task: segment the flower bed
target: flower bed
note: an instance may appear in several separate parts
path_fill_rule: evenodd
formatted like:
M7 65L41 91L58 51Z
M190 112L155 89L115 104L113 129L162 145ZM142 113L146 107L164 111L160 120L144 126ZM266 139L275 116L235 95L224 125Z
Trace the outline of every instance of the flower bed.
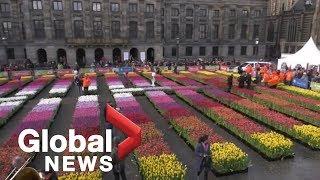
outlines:
M107 81L105 81L107 85L110 90L114 89L118 89L125 88L125 87L120 78L116 73L106 73L105 76L105 80Z
M302 121L309 123L313 125L320 126L320 118L319 113L306 109L300 106L295 104L268 94L260 94L255 92L254 90L242 89L235 87L234 89L233 87L233 92L243 97L248 98L258 103L266 106L274 110L288 115L296 118Z
M181 74L177 74L170 72L165 72L167 73L162 73L163 76L174 81L186 86L203 86L203 84L194 80L191 79Z
M62 97L66 96L66 95L73 83L73 79L74 80L71 76L71 78L63 78L56 81L52 88L49 92L49 96L52 97Z
M51 78L39 78L35 80L29 84L21 90L14 95L16 96L28 96L29 98L33 98L42 90L51 82L52 82L54 78L50 77Z
M159 85L164 87L165 86L169 87L182 86L173 81L169 80L165 77L161 75L157 74L156 73L155 79L157 84L159 84ZM150 80L152 79L152 73L150 72L143 72L142 75Z
M74 129L76 134L82 136L87 139L92 135L100 135L100 111L98 99L98 95L88 95L86 96L80 96L77 103L74 111L72 123L71 128ZM79 163L75 161L76 172L68 173L60 172L59 179L97 179L102 179L102 174L98 168L98 164L96 164L95 171L91 172L81 172L79 168ZM87 149L83 152L79 154L82 156L91 156L95 155L91 153ZM67 149L64 153L64 155L70 155L70 151L69 153ZM79 153L71 154L78 157Z
M204 93L208 96L213 98L251 117L272 127L277 130L286 134L300 141L305 144L308 144L311 148L320 149L319 139L320 140L319 128L314 126L310 126L319 131L313 131L319 133L306 133L305 131L301 131L298 127L305 127L304 124L292 118L286 116L280 113L270 110L269 108L251 101L229 93L223 91L212 87L212 88L204 90Z
M26 153L21 150L18 144L18 137L21 131L25 129L32 129L36 130L40 134L43 129L48 128L53 120L60 106L61 98L51 98L49 99L41 99L39 103L24 117L22 121L11 136L0 146L0 171L2 172L0 175L0 179L5 179L5 178L11 170L11 164L13 159L17 156L19 156L26 160L33 157L34 154L30 153ZM29 142L30 137L26 137L25 142Z
M26 96L12 96L14 97L0 98L0 103L5 102L21 101L27 100L29 98Z
M141 145L135 150L135 154L137 158L139 166L140 172L143 178L148 179L185 179L186 172L186 168L177 158L171 151L168 145L164 140L163 135L160 131L156 129L155 125L150 118L143 110L132 94L128 93L124 93L122 94L114 94L114 98L118 107L120 108L120 112L125 116L130 119L136 124L140 126L142 130L142 140Z
M9 80L8 78L4 78L0 77L0 86L5 84L10 81Z
M0 103L0 127L7 123L7 122L11 117L13 115L23 106L24 102L23 100L19 101L9 102L4 102Z
M252 146L255 149L264 156L269 159L280 159L286 157L293 156L293 143L282 135L276 133L269 130L265 128L259 124L236 112L230 109L199 94L194 91L188 90L184 90L182 91L176 91L177 95L199 110L205 114L220 125L224 127ZM269 143L271 142L278 142L276 143Z
M264 87L257 87L255 88L258 92L267 93L271 95L276 94L277 94L277 97L291 102L299 105L303 107L307 108L311 110L320 112L320 101L311 98L300 96L302 95L295 95L288 92L275 89L272 89Z
M210 147L213 152L212 159L213 168L217 173L222 174L235 172L245 170L248 166L248 159L247 155L240 149L233 144L225 141L222 137L217 134L197 117L191 112L186 109L175 101L168 95L161 91L155 92L146 92L146 94L149 99L161 113L165 118L169 120L173 127L185 141L189 144L194 148L197 142L200 137L206 134L209 136ZM229 152L228 149L233 149Z
M0 87L0 97L3 97L13 92L19 88L23 86L32 80L30 79L24 79L20 80L14 80L10 81L7 83L1 86Z
M129 72L127 76L126 76L135 87L146 87L151 86L151 83L149 81L142 77L138 74L134 72L130 72L130 74Z
M318 92L317 92L310 90L304 89L297 87L293 86L289 86L282 84L280 85L278 85L277 88L288 92L300 95L311 98L318 100L320 100L320 93Z

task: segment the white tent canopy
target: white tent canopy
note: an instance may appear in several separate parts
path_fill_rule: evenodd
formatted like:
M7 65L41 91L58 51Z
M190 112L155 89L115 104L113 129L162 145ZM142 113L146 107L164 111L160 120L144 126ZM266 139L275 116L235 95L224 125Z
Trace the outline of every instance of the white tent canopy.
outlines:
M290 66L293 68L297 65L299 64L306 69L307 65L319 65L320 63L320 52L313 40L312 37L308 40L308 41L299 51L294 54L288 56L282 59L279 59L278 62L278 69L280 69L282 64L285 63L286 63L289 68Z

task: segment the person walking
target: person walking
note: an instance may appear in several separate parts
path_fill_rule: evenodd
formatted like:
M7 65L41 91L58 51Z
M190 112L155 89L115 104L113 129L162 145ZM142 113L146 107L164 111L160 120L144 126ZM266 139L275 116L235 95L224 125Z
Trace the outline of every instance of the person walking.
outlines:
M82 89L83 83L81 73L77 72L77 75L75 77L75 83L78 88L79 95L82 95Z
M83 81L83 86L84 94L87 95L89 94L89 87L91 83L91 81L90 77L86 74L85 75L82 81Z
M231 92L231 91L233 84L233 74L229 75L231 76L228 76L227 82L228 86L227 92Z
M112 153L113 175L114 173L115 180L120 180L120 175L122 180L126 180L125 167L125 160L120 160L118 156L118 146L120 143L120 138L118 137L114 137L113 142L114 143L114 147Z
M152 82L151 86L154 87L155 85L155 83L156 79L155 81L156 72L155 71L151 73L152 77L151 82Z
M199 180L199 177L202 172L203 170L204 172L204 179L207 180L208 178L208 172L210 171L211 167L211 153L210 146L208 140L208 135L203 135L205 136L200 137L196 146L195 150L196 160L197 176L197 180Z

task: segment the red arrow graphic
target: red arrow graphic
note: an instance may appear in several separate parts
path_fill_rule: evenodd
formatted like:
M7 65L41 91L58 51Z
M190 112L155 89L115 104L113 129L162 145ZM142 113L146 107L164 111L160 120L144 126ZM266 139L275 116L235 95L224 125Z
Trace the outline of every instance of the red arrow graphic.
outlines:
M130 153L136 148L140 146L141 144L141 128L135 124L129 119L117 111L109 105L107 105L106 110L106 117L107 121L108 121L118 129L122 131L127 137L125 140L118 145L118 156L120 160L122 160Z

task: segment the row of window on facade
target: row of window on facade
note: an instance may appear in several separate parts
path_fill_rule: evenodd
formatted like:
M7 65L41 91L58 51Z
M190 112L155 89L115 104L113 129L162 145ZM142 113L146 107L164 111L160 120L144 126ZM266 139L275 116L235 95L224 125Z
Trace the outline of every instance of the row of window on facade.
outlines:
M189 46L185 47L185 56L194 56L194 49L192 46ZM215 56L220 56L219 51L219 46L216 46L212 47L212 56L217 57ZM207 56L207 47L199 47L199 56ZM241 56L245 56L249 55L247 51L247 46L241 46L240 53ZM228 49L228 56L235 56L235 47L233 46L229 46ZM171 50L171 56L173 57L177 57L178 52L177 51L177 47L172 47ZM259 52L259 50L258 46L253 46L252 56L257 56ZM179 51L179 55L180 57L180 53Z
M180 36L179 24L177 23L172 23L171 28L171 39L179 38ZM200 24L199 27L199 38L202 39L207 39L208 37L208 29L206 24ZM194 25L192 24L186 24L185 33L185 38L188 39L192 39L194 36ZM236 25L234 24L230 24L226 33L228 33L228 39L235 39L236 31ZM249 26L247 24L243 24L241 27L240 38L243 39L248 39L248 30ZM212 38L215 39L220 39L219 34L220 28L219 24L214 24L212 30ZM260 25L255 25L254 24L253 29L252 39L258 38L259 37ZM162 35L164 39L164 32L162 32ZM162 27L162 30L164 30L164 27Z
M56 20L52 23L54 23L55 39L61 39L65 37L65 24L64 20ZM45 38L45 28L43 20L34 20L34 30L35 38ZM81 20L74 20L74 37L79 38L85 37L84 28L84 22ZM111 21L111 34L113 38L120 38L121 34L121 25L120 21ZM134 39L138 38L138 22L134 21L129 21L129 26L128 30L130 39ZM103 28L102 21L93 21L93 33L94 37L103 37ZM146 22L146 38L151 39L155 37L154 26L154 21L149 21L151 22ZM171 39L181 38L180 34L179 23L171 23ZM204 24L200 24L199 27L199 35L198 33L200 39L208 39L208 25ZM194 24L186 24L185 31L185 39L193 39L194 35ZM11 22L3 22L2 25L3 33L8 35L9 39L12 35L13 28ZM240 39L248 39L248 30L249 26L245 24L241 25ZM236 32L236 24L230 24L227 32L229 39L234 39ZM212 28L212 39L219 39L219 34L220 28L219 24L214 24ZM252 39L259 37L260 25L254 25L253 30ZM161 28L162 39L165 35L164 28L165 30L163 23Z
M53 10L58 11L62 11L63 9L63 2L61 1L54 1L53 0L52 5ZM42 1L40 0L33 0L32 3L32 9L35 10L42 10L43 8ZM102 3L100 2L93 2L92 5L92 11L97 12L101 12L102 10ZM138 3L129 3L128 8L128 12L133 13L137 13L138 11ZM73 10L76 11L82 11L83 9L82 1L73 1ZM9 13L10 11L10 4L6 3L2 3L1 2L0 7L1 12L4 12ZM113 12L119 12L120 10L120 4L118 3L111 3L110 6L110 11ZM145 12L150 13L154 13L155 9L153 4L146 4L146 7ZM171 16L176 17L180 15L180 12L178 8L172 8L171 11ZM186 8L186 17L193 17L194 15L194 9L190 8ZM200 17L206 17L208 13L208 9L200 9L198 15ZM261 15L261 10L254 10L251 14L255 17L260 17ZM231 9L228 14L231 17L236 17L237 13L235 9ZM242 16L247 17L250 15L249 10L245 9L243 9L241 15ZM217 9L213 11L213 17L220 17L220 11L221 10ZM165 11L162 7L161 12L164 17L165 12L163 11Z

